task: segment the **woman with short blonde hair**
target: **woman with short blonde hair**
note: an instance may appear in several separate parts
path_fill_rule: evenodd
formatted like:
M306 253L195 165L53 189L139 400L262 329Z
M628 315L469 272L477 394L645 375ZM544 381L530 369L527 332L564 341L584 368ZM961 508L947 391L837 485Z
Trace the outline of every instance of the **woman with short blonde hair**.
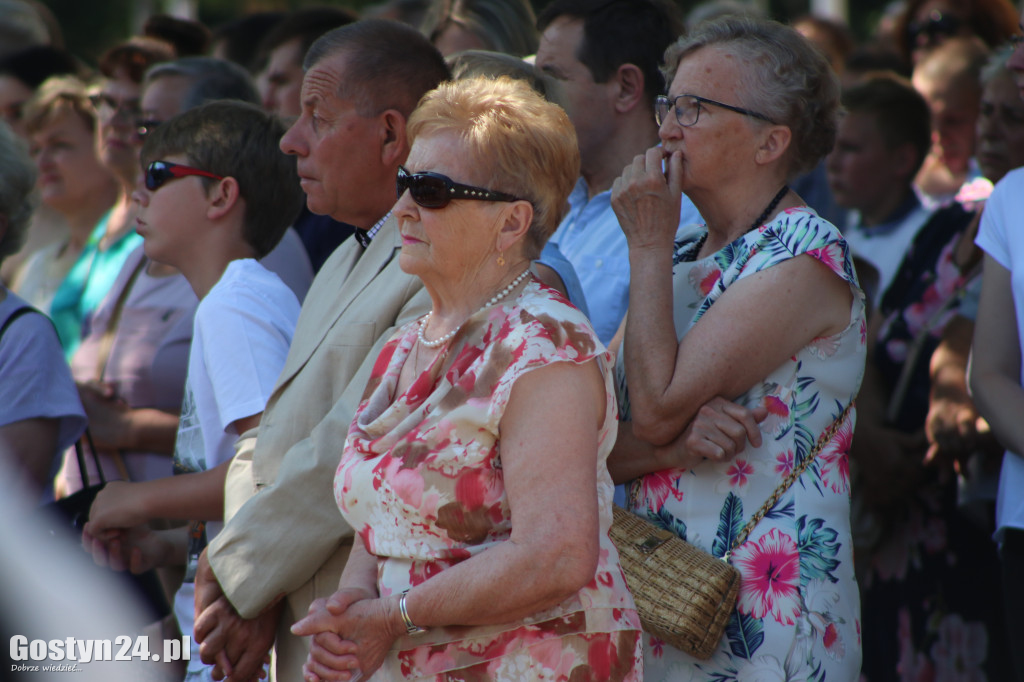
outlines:
M605 463L616 429L610 358L585 317L559 294L530 276L530 261L555 227L578 172L577 142L567 116L520 81L469 79L445 84L428 94L410 120L411 151L398 176L399 199L393 210L402 235L401 268L420 277L432 301L432 312L401 329L384 347L351 427L335 481L335 494L344 517L359 535L336 593L293 627L295 634L314 636L305 679L347 679L356 670L367 676L380 668L379 679L578 680L641 680L639 620L610 539L612 485Z
M59 214L68 228L67 238L43 248L31 256L20 271L12 288L38 308L48 310L55 293L72 266L77 260L97 223L116 201L117 185L112 173L101 164L95 150L94 139L96 120L95 112L88 98L86 84L73 76L58 76L46 80L26 106L24 119L33 158L39 171L38 187L41 203Z

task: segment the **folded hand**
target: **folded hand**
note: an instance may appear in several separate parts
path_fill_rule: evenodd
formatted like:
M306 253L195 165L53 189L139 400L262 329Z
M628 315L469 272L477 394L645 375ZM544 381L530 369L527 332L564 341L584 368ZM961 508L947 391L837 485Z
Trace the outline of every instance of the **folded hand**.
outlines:
M751 410L717 396L701 407L697 414L680 436L670 444L656 449L657 455L666 459L669 463L665 468L691 468L706 460L719 462L731 460L744 450L748 443L755 448L761 446L762 438L758 424L766 418L768 412L762 407Z
M301 636L312 636L310 656L304 668L304 675L307 682L332 681L353 682L376 671L399 634L395 625L397 598L373 598L364 590L350 588L340 590L326 600L318 600L310 606L309 615L292 626L292 633Z
M204 663L215 665L213 676L216 680L225 679L241 682L246 682L264 677L263 664L269 660L268 655L274 641L281 608L281 597L277 598L254 619L243 618L225 596L209 564L205 550L199 557L195 586L196 618L193 631L196 641L200 646L200 656Z

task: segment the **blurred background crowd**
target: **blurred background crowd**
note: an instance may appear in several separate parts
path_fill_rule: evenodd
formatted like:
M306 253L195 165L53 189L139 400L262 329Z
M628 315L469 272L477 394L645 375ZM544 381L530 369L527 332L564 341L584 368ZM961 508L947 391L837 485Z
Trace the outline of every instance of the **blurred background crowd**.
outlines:
M1000 180L1024 164L1024 114L1020 12L1009 0L919 0L828 2L678 2L679 34L726 15L764 16L792 26L821 52L841 83L842 114L831 151L789 183L795 193L845 236L865 299L866 362L850 454L851 531L860 609L864 680L1005 680L1022 673L1024 633L1019 612L1004 613L1004 603L1022 607L1020 577L1005 576L998 549L1005 527L1015 528L1018 557L1024 519L997 515L997 494L1006 441L992 430L970 392L969 357L979 319L984 252L975 242L987 200ZM311 45L327 31L367 18L390 19L416 28L445 56L455 78L480 72L516 74L565 109L575 127L589 196L569 195L571 221L588 220L584 204L607 192L624 165L594 152L629 138L628 120L606 125L559 61L558 17L545 16L546 0L368 0L304 5L236 0L116 1L0 0L0 116L30 155L34 177L12 178L32 185L33 210L23 214L2 203L0 213L13 228L0 241L2 285L51 318L78 392L44 424L25 424L5 437L24 446L21 460L39 498L67 495L83 487L83 472L72 448L87 418L99 465L108 480L144 481L170 476L198 298L178 271L144 259L135 226L133 192L140 181L139 151L147 135L177 114L211 99L245 100L291 122L302 113L303 61ZM600 340L617 350L631 286L625 245L616 225L615 240L577 244L570 224L551 239L562 252L541 263L569 263L559 274L571 301L589 315ZM301 300L334 250L366 229L302 207L281 242L263 261ZM640 110L642 144L630 144L627 160L657 142L653 100ZM579 49L581 42L567 49L601 83L601 58ZM701 223L701 214L684 199L678 224ZM18 421L18 411L0 399L0 427ZM609 59L627 62L631 45L620 46ZM86 480L99 473L88 458ZM173 585L173 570L160 578Z

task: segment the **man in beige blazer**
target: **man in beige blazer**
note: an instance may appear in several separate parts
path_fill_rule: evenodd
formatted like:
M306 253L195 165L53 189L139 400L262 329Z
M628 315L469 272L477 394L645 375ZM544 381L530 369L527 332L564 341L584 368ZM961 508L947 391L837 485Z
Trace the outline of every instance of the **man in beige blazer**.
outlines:
M440 54L416 31L397 23L366 20L335 29L318 40L306 55L302 115L282 139L281 149L297 157L297 166L310 210L362 228L327 260L307 294L286 363L257 429L244 435L227 479L225 527L207 549L196 579L196 636L205 662L216 663L235 680L252 680L276 635L275 673L278 680L302 680L302 666L308 654L308 642L289 634L290 625L306 614L311 601L335 591L352 541L352 531L343 521L333 496L333 481L347 431L380 348L397 326L428 312L430 303L418 280L398 268L399 232L389 213L394 202L397 168L409 153L404 124L421 96L449 75Z

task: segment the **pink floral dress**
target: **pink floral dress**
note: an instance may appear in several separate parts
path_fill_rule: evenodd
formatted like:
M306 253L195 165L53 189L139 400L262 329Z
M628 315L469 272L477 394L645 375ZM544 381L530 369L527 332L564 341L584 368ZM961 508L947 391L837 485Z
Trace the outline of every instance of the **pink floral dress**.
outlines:
M378 588L382 596L398 593L510 539L511 517L503 481L500 445L501 422L514 382L529 371L557 362L597 362L604 376L607 409L593 461L597 472L600 527L600 556L595 578L575 595L556 606L520 621L488 626L434 628L422 636L400 638L374 679L488 680L638 680L643 677L640 624L613 545L608 538L613 487L605 464L617 431L611 361L585 317L556 292L532 279L518 298L475 313L452 342L447 369L444 353L400 395L395 394L402 367L416 346L417 322L402 328L383 348L349 433L334 484L335 495L342 512L370 553L378 556ZM550 455L557 458L559 448L553 442Z
M678 243L673 274L675 328L680 339L734 282L801 254L812 256L850 284L854 296L847 328L836 336L815 339L736 401L749 407L766 406L770 414L760 426L764 443L758 449L747 448L733 461L658 472L634 481L629 488L631 510L719 557L787 474L800 462L858 392L865 365L865 322L863 296L857 284L846 243L836 228L807 208L781 212L773 222L747 234L708 257L693 261L699 243ZM742 573L739 600L716 654L702 662L650 636L645 643L645 677L655 681L850 681L858 678L861 660L859 597L854 573L850 525L849 450L854 424L853 410L832 441L733 553L731 563ZM620 394L625 394L624 371L619 363Z

